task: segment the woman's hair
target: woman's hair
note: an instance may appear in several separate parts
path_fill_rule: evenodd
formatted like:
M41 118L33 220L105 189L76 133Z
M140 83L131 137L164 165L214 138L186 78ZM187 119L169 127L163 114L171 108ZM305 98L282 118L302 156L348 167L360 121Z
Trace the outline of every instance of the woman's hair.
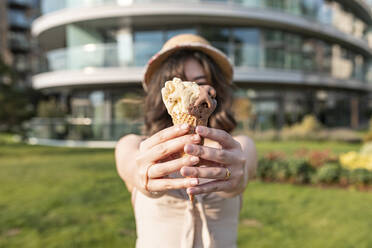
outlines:
M167 112L166 108L162 100L161 90L164 86L165 82L173 79L173 77L178 77L185 81L184 66L186 60L192 58L199 62L203 68L207 78L207 82L211 84L216 91L217 107L209 119L209 127L221 129L230 132L236 127L236 122L231 111L232 101L232 82L227 82L227 80L216 63L207 55L198 51L185 49L177 52L172 55L165 60L162 65L152 76L148 85L148 89L145 101L145 130L147 135L151 135L163 129L172 125L172 121L170 116Z

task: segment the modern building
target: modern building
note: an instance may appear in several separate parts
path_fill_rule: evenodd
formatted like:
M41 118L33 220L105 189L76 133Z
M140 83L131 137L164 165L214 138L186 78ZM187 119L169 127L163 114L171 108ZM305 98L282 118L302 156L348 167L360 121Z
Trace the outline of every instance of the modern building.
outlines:
M38 0L5 0L0 2L0 57L2 61L16 72L17 76L17 82L19 86L31 86L32 67L36 65L38 61L33 59L33 47L35 44L33 43L30 31L33 18L37 15L39 9Z
M162 0L42 0L42 15L32 23L32 34L36 36L43 51L42 66L33 78L34 87L57 98L59 103L67 107L66 117L57 119L34 119L34 137L48 139L85 140L116 140L124 134L130 132L139 132L141 123L141 105L143 94L140 83L145 63L157 51L168 38L180 33L195 33L203 36L228 55L235 67L234 82L239 87L236 91L238 119L252 128L261 129L277 128L300 121L305 114L314 113L325 126L358 128L366 124L371 113L372 105L369 96L372 89L372 69L369 65L372 57L372 12L367 1L358 0Z

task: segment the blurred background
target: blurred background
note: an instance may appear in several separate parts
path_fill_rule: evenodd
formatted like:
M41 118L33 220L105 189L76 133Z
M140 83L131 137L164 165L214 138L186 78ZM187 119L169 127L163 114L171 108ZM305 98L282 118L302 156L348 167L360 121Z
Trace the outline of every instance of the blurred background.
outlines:
M371 48L372 44L372 12L368 1L285 0L213 0L174 1L126 0L10 0L1 2L1 47L2 61L16 78L12 80L7 76L2 76L2 84L13 84L26 89L32 86L35 92L32 100L34 112L29 114L32 118L20 128L33 143L60 144L62 140L90 141L116 141L126 133L141 132L143 91L140 84L144 65L162 46L167 39L179 33L195 33L203 36L228 55L235 68L234 81L237 85L235 110L241 131L249 130L259 132L278 130L302 121L306 115L311 115L327 128L351 128L355 130L366 128L372 112L371 90L372 86ZM3 129L10 128L2 125Z
M135 226L128 193L116 174L112 149L119 138L128 133L141 133L143 124L143 92L141 82L144 65L162 46L167 39L179 33L199 34L227 54L234 67L235 99L233 107L238 123L235 134L247 134L256 141L260 158L257 179L247 189L239 230L239 247L253 246L266 247L372 247L372 240L367 233L371 226L372 215L367 210L372 201L370 192L372 181L372 0L78 0L1 0L0 6L0 210L5 214L0 217L0 247L105 247L134 246Z

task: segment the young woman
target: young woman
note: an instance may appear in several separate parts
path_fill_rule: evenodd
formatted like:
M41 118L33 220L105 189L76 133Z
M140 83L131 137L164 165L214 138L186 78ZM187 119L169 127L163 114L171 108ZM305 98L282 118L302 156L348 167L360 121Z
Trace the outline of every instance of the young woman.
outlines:
M245 136L231 137L230 132L235 128L236 123L231 112L232 98L232 82L233 68L224 54L210 45L208 41L199 36L188 34L182 34L174 37L165 43L162 49L149 62L145 71L143 86L147 94L145 102L145 120L146 136L127 135L118 142L115 153L118 173L132 194L132 202L135 213L137 232L136 247L220 247L227 248L236 246L238 219L243 193L249 179L256 173L256 151L253 141ZM161 89L166 81L174 79L172 77L178 77L185 81L193 81L206 88L217 99L217 108L209 119L208 127L197 126L194 134L189 134L189 125L173 125L161 97ZM189 156L174 156L183 150ZM188 194L194 195L195 199L192 203L188 198ZM204 138L204 145L199 145L201 138ZM196 164L203 165L195 167Z

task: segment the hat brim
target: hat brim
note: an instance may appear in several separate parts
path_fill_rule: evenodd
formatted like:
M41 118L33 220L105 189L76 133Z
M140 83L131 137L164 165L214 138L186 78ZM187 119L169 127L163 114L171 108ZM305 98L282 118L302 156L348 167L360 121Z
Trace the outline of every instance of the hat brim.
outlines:
M185 49L200 51L206 54L212 58L216 63L219 67L224 75L228 83L232 83L233 73L233 67L228 58L224 53L217 49L212 46L201 43L186 43L184 44L180 44L174 47L168 49L162 50L151 58L147 64L145 68L144 75L142 83L144 89L147 93L148 85L151 80L151 78L154 73L161 65L167 58L177 51Z

